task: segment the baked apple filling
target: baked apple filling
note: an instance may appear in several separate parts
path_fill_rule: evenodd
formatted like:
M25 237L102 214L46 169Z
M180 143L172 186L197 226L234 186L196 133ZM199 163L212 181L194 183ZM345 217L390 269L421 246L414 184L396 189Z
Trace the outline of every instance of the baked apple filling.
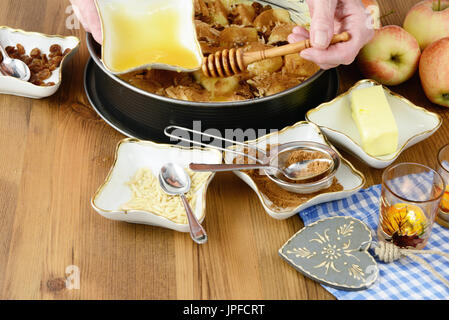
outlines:
M120 78L134 86L154 94L176 99L197 102L212 102L239 101L268 96L281 92L298 85L317 72L320 68L315 64L301 58L299 54L292 54L287 56L267 59L249 65L244 73L225 78L209 78L204 76L201 70L190 73L184 73L162 70L142 70L121 75ZM222 0L195 0L195 23L197 36L204 56L226 49L237 48L242 48L247 51L256 51L287 44L287 38L295 24L292 20L287 10L275 8L255 2L232 2L232 4Z

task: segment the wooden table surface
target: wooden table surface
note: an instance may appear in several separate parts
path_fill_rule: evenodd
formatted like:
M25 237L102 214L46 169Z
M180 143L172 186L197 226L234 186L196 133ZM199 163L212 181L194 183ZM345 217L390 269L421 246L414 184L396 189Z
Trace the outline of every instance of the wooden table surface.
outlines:
M274 220L267 215L254 192L233 174L218 174L211 184L207 198L207 215L204 225L211 239L206 245L198 246L191 241L189 235L155 227L115 222L103 218L90 207L90 198L106 176L111 166L116 143L125 137L117 132L100 119L90 106L83 89L83 69L88 58L83 29L70 30L66 27L68 1L54 0L0 0L0 24L22 29L50 34L75 35L82 40L81 48L64 71L62 87L54 96L41 101L0 94L0 298L7 299L335 299L324 288L298 273L280 258L277 251L286 240L303 226L298 216L282 221ZM404 152L398 162L411 161L434 166L437 150L449 140L448 112L426 100L416 75L411 81L392 89L417 104L440 114L444 119L443 127L429 139ZM382 12L386 13L394 9L395 13L383 19L383 24L401 24L409 8L418 0L380 0ZM344 91L362 77L354 66L341 67L341 86ZM381 182L381 170L375 170L344 154L367 176L367 186ZM66 268L73 265L79 269L80 289L67 290L64 285Z

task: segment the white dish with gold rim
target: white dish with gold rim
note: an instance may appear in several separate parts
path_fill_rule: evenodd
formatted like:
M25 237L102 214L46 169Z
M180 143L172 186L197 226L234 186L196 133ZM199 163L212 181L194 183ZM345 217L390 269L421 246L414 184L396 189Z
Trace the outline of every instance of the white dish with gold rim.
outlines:
M55 84L51 86L38 86L28 82L12 77L0 76L0 94L8 94L38 99L44 98L53 95L60 87L62 80L62 69L76 52L80 42L78 38L71 36L63 37L65 36L47 35L35 32L29 32L4 26L0 26L0 43L4 48L8 46L16 46L18 43L23 45L28 56L30 51L35 48L39 48L42 53L49 54L49 49L51 45L56 44L60 45L63 51L68 48L72 51L62 59L61 66L52 72L52 76L48 79L43 82L45 83L54 82Z
M126 184L135 174L140 168L148 168L157 177L162 166L169 162L178 164L187 169L190 162L207 163L221 163L222 159L222 153L216 150L196 148L185 148L172 145L158 144L151 142L128 138L119 142L116 150L114 163L105 181L99 188L93 197L91 201L92 206L99 214L108 219L140 224L144 224L157 226L175 230L181 232L189 232L189 228L188 224L179 224L169 219L152 212L139 210L122 210L121 207L131 199L131 190ZM200 222L205 218L206 210L206 194L209 183L212 181L214 175L212 173L205 184L196 192L197 200L196 205L193 209L195 215Z
M236 171L235 174L250 186L256 193L266 212L272 217L276 219L287 219L312 206L322 203L342 199L350 196L359 191L364 185L366 180L363 174L359 171L355 169L353 165L339 154L341 159L341 164L335 176L340 184L343 186L343 190L338 192L324 192L316 196L295 208L276 208L268 198L260 191L252 178L244 172ZM319 128L315 124L305 121L301 121L291 126L287 127L276 133L272 133L255 140L246 143L256 146L262 150L265 150L266 146L270 144L280 144L295 141L310 141L329 145L334 148L327 140ZM225 156L225 163L231 164L236 156L235 154L226 151Z
M162 69L181 72L191 72L200 69L203 57L200 44L197 38L194 20L194 3L190 0L153 0L149 1L133 0L95 0L96 5L100 16L103 39L102 52L102 61L106 69L113 74L121 74L142 69ZM128 48L135 48L131 52Z
M307 120L318 125L331 142L337 146L342 148L354 155L369 166L380 169L384 168L392 164L404 150L426 139L438 130L442 123L442 119L438 114L430 112L423 108L417 106L408 100L384 87L384 90L397 124L398 128L398 148L396 152L388 155L374 157L368 154L363 150L359 133L353 118L350 103L351 91L380 84L372 80L363 80L358 82L348 91L329 102L310 110L306 115Z

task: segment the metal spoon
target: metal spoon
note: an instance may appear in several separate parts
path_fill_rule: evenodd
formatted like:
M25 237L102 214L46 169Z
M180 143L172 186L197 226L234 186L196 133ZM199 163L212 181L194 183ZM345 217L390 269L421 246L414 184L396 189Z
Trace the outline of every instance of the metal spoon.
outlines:
M2 46L0 44L0 53L2 54L3 58L2 62L0 62L0 71L2 75L14 77L24 81L28 81L31 77L31 73L29 67L22 61L18 59L13 59L9 57L9 56Z
M189 166L192 171L201 172L210 172L233 171L241 170L262 169L270 169L278 171L284 175L288 179L297 181L302 180L308 180L318 176L332 169L333 160L329 159L322 158L324 159L319 159L307 160L299 162L294 163L289 166L284 168L281 166L274 166L270 164L197 164L191 163ZM305 174L307 167L312 163L327 163L331 165L322 172L311 173Z
M184 169L180 166L172 163L168 163L162 167L159 173L159 182L163 191L170 195L179 195L185 208L189 224L191 237L197 244L203 244L207 242L207 233L198 221L191 208L185 196L185 194L191 189L191 181L190 177Z

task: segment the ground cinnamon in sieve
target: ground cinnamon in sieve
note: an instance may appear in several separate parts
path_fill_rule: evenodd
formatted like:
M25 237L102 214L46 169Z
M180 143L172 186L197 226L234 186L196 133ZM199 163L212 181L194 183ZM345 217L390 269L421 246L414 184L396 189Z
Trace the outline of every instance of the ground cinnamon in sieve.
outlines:
M342 191L343 187L336 178L334 178L332 184L329 188L321 190L315 193L307 194L300 194L288 191L284 189L270 179L259 170L245 170L244 172L250 176L257 186L260 192L270 200L275 207L283 209L290 208L295 208L322 193L337 192ZM316 152L294 151L287 161L292 164L296 162L326 157L328 157L320 152ZM243 163L248 163L248 159L241 156L234 158L234 162ZM318 170L322 173L323 169L321 166L317 167L313 166L309 168L305 170ZM252 151L245 149L244 152L253 156L256 156ZM268 154L272 146L268 145L266 150Z
M296 163L305 161L309 160L322 159L330 159L330 157L323 153L318 151L312 151L296 150L291 153L288 158L285 166L288 167ZM300 171L302 175L317 174L325 171L329 169L331 165L330 163L322 162L315 162L308 163L307 168Z

